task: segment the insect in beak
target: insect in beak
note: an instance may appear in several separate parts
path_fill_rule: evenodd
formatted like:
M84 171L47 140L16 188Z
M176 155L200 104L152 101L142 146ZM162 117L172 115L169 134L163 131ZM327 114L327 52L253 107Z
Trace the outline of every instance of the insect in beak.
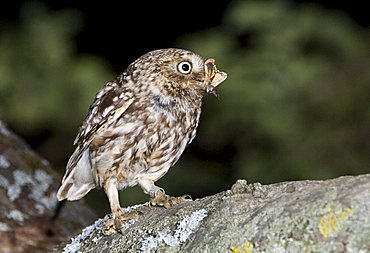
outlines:
M207 59L205 62L205 89L207 93L211 93L216 96L217 96L216 89L217 86L224 81L227 77L227 73L219 71L216 66L215 64L215 60L213 59Z

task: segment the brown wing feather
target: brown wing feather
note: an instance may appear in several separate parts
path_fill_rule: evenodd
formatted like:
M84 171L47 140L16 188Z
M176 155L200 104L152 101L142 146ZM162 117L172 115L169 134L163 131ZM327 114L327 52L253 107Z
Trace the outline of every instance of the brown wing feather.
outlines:
M73 145L77 145L76 149L70 158L66 167L66 172L62 180L66 179L76 165L83 153L88 147L94 138L98 136L105 128L117 119L124 113L134 100L133 94L126 87L119 85L115 82L109 82L97 94L93 103L90 107L89 112L83 123L75 140Z

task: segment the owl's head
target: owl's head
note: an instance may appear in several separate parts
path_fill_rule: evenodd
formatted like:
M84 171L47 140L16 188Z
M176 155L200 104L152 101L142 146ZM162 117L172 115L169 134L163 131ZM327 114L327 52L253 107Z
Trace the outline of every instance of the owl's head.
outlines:
M135 80L142 84L146 82L150 89L169 95L185 95L189 93L205 94L205 92L215 94L215 88L227 78L227 74L218 70L213 59L204 60L198 55L190 51L170 48L152 51L144 55L134 62L129 68L131 68L131 74Z

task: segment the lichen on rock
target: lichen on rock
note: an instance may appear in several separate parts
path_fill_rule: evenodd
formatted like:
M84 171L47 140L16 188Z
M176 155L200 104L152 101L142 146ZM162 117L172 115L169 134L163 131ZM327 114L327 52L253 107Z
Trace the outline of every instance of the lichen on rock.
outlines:
M10 165L10 163L4 155L0 154L0 169L5 169L9 167Z
M51 220L57 200L55 194L60 178L45 160L32 151L23 140L22 140L6 128L4 124L0 120L0 252L15 252L19 253L28 252L38 253L50 251L51 248L70 237L83 227L92 222L96 216L82 203L68 203L61 212L58 220L53 221Z
M159 244L163 243L168 246L172 247L176 247L180 245L185 242L194 231L199 227L200 223L207 215L207 211L205 209L201 209L191 213L190 215L186 216L180 221L178 223L174 232L169 231L169 229L165 229L159 232L154 235L150 235L146 237L146 238L142 243L140 250L142 252L150 252L158 247Z
M299 181L282 183L270 185L255 184L248 184L243 180L237 182L230 190L211 196L178 205L168 209L156 207L140 206L139 210L143 213L143 217L134 223L121 234L116 234L96 238L97 231L92 231L91 235L80 241L78 252L230 252L234 253L283 252L347 252L369 252L370 246L370 175L362 175L354 177L350 176L324 181ZM53 250L55 252L63 252L62 248Z

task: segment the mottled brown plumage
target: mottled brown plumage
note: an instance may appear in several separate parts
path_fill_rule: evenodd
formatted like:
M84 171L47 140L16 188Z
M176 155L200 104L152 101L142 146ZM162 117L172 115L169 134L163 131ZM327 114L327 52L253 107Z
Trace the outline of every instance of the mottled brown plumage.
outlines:
M178 159L186 147L195 137L201 111L201 99L206 92L214 92L215 87L226 79L226 74L217 70L213 58L205 61L199 56L189 51L178 49L164 49L150 52L144 55L131 64L122 75L115 80L106 84L98 93L80 130L74 142L76 148L68 162L65 175L57 195L58 199L78 200L95 187L103 187L108 197L113 215L111 225L119 230L122 225L123 216L118 199L118 190L139 184L144 191L151 196L153 204L162 204L167 207L182 200L164 194L164 190L154 185L157 180L161 178Z

